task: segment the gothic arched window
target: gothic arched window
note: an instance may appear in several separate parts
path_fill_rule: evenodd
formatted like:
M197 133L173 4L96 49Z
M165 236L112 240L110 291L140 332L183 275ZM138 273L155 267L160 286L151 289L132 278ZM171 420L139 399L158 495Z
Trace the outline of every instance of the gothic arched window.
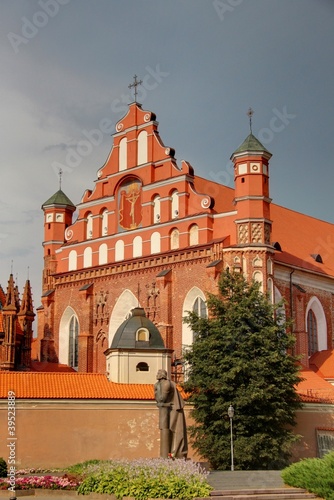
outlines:
M69 350L68 365L74 368L78 368L78 322L77 317L73 316L70 320L69 327Z
M308 355L310 356L316 352L318 351L318 339L317 322L316 317L311 308L308 312L307 319L308 342Z
M207 318L207 309L205 301L200 297L198 296L195 300L192 308L193 312L197 314L200 318ZM197 332L193 332L193 339L194 341L197 335Z
M193 312L195 312L199 317L203 318L207 318L207 309L206 305L204 301L201 297L197 297L193 305Z

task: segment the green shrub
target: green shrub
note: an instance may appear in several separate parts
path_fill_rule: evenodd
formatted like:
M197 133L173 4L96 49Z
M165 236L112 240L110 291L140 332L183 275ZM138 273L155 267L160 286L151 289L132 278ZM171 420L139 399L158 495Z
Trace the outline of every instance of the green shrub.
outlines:
M7 476L7 465L6 461L2 458L0 458L0 478L8 477Z
M282 471L282 477L285 483L293 487L304 488L313 493L327 500L334 500L334 452L325 455L323 459L315 458L305 459L291 465Z
M91 492L113 494L118 498L133 496L136 500L145 500L149 498L177 498L181 500L189 500L196 497L207 497L212 488L206 481L207 474L191 461L154 459L155 460L137 460L132 462L122 461L107 461L96 463L85 464L78 468L85 478L78 489L78 493L85 495Z
M87 470L93 465L104 463L104 461L101 461L96 459L92 459L84 462L75 464L66 468L66 472L73 474L84 475Z

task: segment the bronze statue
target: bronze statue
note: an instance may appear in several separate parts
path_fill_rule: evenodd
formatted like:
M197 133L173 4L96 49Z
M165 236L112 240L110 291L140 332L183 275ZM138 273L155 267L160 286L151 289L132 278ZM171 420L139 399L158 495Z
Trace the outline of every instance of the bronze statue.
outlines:
M184 402L176 386L176 384L168 379L166 370L159 370L157 374L157 381L154 387L155 393L155 397L159 411L160 447L160 457L165 458L171 457L174 458L186 458L188 449L185 417L183 409L184 407Z

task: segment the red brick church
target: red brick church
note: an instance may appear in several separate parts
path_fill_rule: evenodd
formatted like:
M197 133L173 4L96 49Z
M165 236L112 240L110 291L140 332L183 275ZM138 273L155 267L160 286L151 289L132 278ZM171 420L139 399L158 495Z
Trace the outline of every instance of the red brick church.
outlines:
M176 162L174 150L164 145L159 133L155 114L133 101L126 115L117 123L110 154L105 164L99 169L92 189L87 189L79 203L75 206L61 188L42 205L44 216L44 260L42 305L37 308L38 324L37 338L32 339L33 310L30 286L28 281L21 302L11 274L6 292L0 288L0 406L6 402L8 387L22 403L21 417L29 428L38 428L43 436L19 436L23 463L39 465L40 456L50 456L48 464L63 464L63 441L71 443L68 461L110 457L110 448L116 456L152 456L159 445L154 431L150 443L147 439L147 414L156 414L152 385L158 368L163 368L178 382L184 375L183 352L193 341L193 333L182 319L192 309L202 316L207 316L206 298L209 291L215 294L222 269L242 273L249 279L256 279L274 303L284 299L284 314L293 320L293 331L296 337L295 353L301 355L304 381L297 387L305 405L298 418L298 432L304 436L304 441L294 453L295 458L324 453L334 442L334 363L333 336L334 314L334 225L274 204L270 199L269 179L271 154L251 133L232 154L235 176L234 189L198 176L187 161ZM115 426L115 435L106 433L104 428L111 412L126 438L122 446L114 448L120 434ZM84 446L80 436L90 436L93 431L97 449ZM31 455L33 438L46 446L44 452ZM70 420L80 431L64 436L65 423ZM140 441L134 441L134 431L141 432L143 421L145 430ZM22 373L22 371L67 372L73 373ZM94 426L91 420L91 408L96 409ZM107 435L111 446L104 446ZM140 415L134 424L134 413ZM53 434L48 433L52 421Z
M302 354L304 366L308 366L310 356L321 350L333 350L333 327L334 255L330 243L334 241L334 226L330 224L271 203L269 185L270 153L251 133L231 156L235 173L235 187L231 188L197 176L192 166L186 161L176 162L174 150L164 145L159 133L155 114L142 109L140 104L134 102L129 105L128 113L117 123L111 152L105 164L98 170L93 189L86 190L79 204L75 206L61 189L43 203L44 219L44 262L42 306L38 308L38 349L40 361L56 362L69 365L80 372L107 372L105 352L112 343L116 330L135 306L141 307L160 332L166 348L172 350L172 372L182 372L182 352L192 341L192 333L182 319L190 309L206 316L206 293L216 291L221 270L228 267L260 282L264 292L268 292L274 302L285 298L285 314L293 319L297 354ZM73 220L75 209L78 216Z

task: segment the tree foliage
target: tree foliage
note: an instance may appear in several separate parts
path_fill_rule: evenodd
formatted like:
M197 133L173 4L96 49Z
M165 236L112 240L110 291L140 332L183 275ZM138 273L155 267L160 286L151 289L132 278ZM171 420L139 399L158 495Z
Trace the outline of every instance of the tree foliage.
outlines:
M292 431L295 421L295 411L302 405L294 387L300 382L298 360L290 354L295 339L287 332L287 325L279 312L259 289L259 284L255 282L248 283L241 274L232 274L226 271L221 276L218 295L210 295L208 299L209 318L200 318L196 313L190 312L185 320L196 334L194 342L184 355L189 369L185 389L191 393L190 401L194 404L193 415L196 424L189 429L194 446L203 457L207 458L214 468L227 469L231 463L230 438L230 423L227 413L229 405L233 405L235 412L233 420L234 442L234 461L236 469L279 469L287 464L292 443L296 438Z

